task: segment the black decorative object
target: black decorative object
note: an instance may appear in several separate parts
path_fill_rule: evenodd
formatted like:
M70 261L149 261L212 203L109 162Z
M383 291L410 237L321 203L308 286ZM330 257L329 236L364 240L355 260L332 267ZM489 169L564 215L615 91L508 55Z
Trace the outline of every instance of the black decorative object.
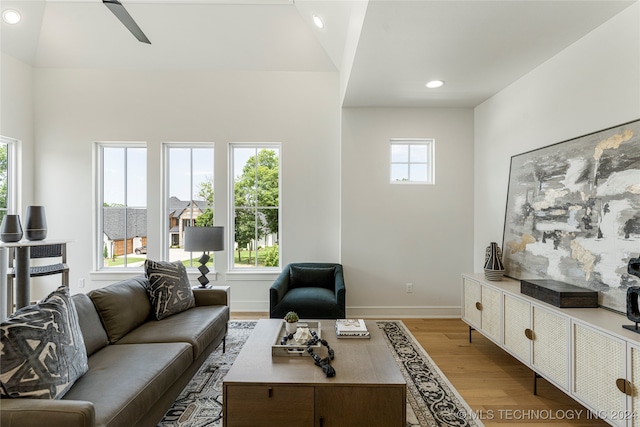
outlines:
M485 277L489 280L496 281L500 281L504 275L505 270L502 261L502 252L500 248L496 242L491 242L489 246L486 248L484 269Z
M631 258L628 264L628 273L635 276L640 278L640 256L637 258Z
M598 308L598 293L595 291L553 280L521 280L521 293L532 297L560 308Z
M209 281L206 275L209 271L206 263L210 260L209 251L219 251L224 250L224 226L213 226L211 227L185 227L184 234L184 247L185 251L203 251L202 255L198 260L201 264L198 269L202 275L198 278L202 288L206 288Z
M2 241L7 243L12 242L17 242L21 240L23 235L23 231L21 225L19 215L8 214L4 217L0 226L0 238Z
M640 286L632 286L627 289L626 306L627 318L632 321L635 325L623 325L623 328L630 330L637 333L640 333L640 329L638 325L640 322L640 312L638 300L640 293ZM631 258L628 264L628 273L637 277L640 277L640 257L636 258Z
M310 354L314 361L315 365L320 367L327 377L334 377L336 374L335 369L331 366L331 362L334 358L334 350L330 347L325 339L320 339L315 331L310 331L312 338L307 341L307 346L306 351ZM319 341L323 346L327 347L328 357L322 358L314 353L312 346L317 344Z
M27 240L34 241L45 240L47 233L47 226L44 206L28 206L26 214L25 231L25 236Z

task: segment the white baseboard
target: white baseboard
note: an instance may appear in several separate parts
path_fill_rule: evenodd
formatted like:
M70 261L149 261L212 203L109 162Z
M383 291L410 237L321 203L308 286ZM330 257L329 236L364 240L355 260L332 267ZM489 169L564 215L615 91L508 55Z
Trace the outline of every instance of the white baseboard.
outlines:
M352 318L385 319L410 318L461 318L461 306L347 306L347 317ZM262 301L231 301L231 311L236 312L269 312L268 302Z

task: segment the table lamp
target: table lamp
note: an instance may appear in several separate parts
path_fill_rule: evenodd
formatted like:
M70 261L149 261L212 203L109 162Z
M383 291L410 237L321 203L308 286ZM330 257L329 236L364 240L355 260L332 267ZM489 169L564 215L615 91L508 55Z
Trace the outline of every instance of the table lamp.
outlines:
M198 269L202 275L198 279L201 288L205 288L209 282L206 274L210 271L205 264L210 260L209 251L219 251L224 250L224 226L212 226L210 227L185 227L184 238L184 247L185 251L193 252L198 251L203 251L202 255L198 260L201 264Z

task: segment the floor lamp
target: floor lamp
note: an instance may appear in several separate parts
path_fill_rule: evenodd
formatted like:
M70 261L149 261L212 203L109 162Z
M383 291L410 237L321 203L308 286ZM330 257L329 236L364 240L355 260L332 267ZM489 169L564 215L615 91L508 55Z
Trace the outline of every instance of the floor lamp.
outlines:
M206 275L210 271L205 264L210 260L209 251L219 251L224 250L224 226L213 226L211 227L185 227L184 238L184 247L185 251L193 252L204 251L198 261L202 264L198 268L201 274L198 278L201 288L206 288L209 281Z

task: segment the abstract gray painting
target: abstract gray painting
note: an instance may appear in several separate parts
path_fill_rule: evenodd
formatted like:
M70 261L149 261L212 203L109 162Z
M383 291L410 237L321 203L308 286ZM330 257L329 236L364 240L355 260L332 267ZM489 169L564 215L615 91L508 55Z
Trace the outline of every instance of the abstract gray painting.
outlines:
M626 310L626 288L638 283L627 272L628 260L640 254L640 120L511 157L511 162L503 242L503 254L506 276L518 279L552 279L599 291L600 305L622 312Z

